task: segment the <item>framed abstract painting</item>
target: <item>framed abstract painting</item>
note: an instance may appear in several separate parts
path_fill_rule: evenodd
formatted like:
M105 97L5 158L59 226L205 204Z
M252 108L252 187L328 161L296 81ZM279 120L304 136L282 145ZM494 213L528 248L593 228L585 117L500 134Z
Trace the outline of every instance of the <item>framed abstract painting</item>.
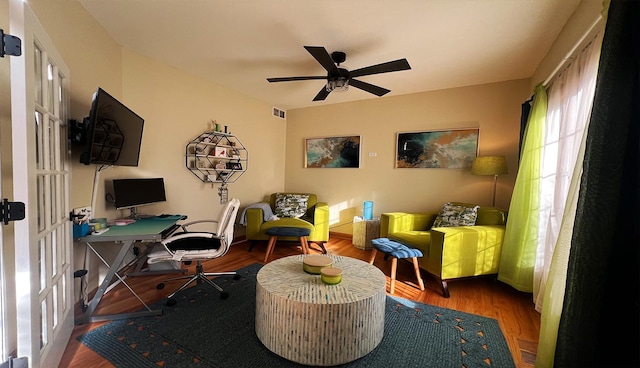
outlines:
M360 162L360 145L361 137L356 135L354 136L341 136L333 137L311 138L305 139L305 168L359 168Z
M470 169L478 151L479 128L474 128L462 129L398 133L396 145L396 168L439 168Z

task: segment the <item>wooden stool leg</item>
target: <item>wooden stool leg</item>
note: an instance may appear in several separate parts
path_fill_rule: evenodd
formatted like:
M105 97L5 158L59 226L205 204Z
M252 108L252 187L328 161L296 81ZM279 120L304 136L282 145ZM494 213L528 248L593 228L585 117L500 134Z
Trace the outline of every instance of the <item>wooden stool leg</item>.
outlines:
M300 236L300 241L303 253L304 254L309 254L309 249L308 242L306 236L302 236L301 238Z
M272 253L273 249L277 239L277 236L271 236L269 240L265 256L264 262L266 263L268 260L269 255Z
M369 263L370 264L372 265L374 262L375 258L377 254L377 250L376 248L372 248L374 249L372 250L370 258Z
M397 265L397 259L396 257L392 257L391 275L390 288L390 293L392 294L394 293L396 277Z
M421 275L418 263L417 257L412 257L412 261L413 263L414 269L418 282L421 292L422 291L426 290L425 289L422 277L421 276Z

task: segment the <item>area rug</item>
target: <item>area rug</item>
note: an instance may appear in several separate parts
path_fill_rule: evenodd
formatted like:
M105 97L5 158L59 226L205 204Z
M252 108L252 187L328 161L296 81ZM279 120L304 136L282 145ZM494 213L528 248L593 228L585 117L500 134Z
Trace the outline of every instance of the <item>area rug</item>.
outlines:
M230 277L221 277L215 281L231 294L228 299L221 300L217 291L207 285L197 285L183 291L176 296L177 304L173 307L165 307L163 299L151 308L163 307L163 315L116 320L77 337L81 342L101 355L117 367L135 368L140 367L214 367L221 368L300 367L300 365L284 359L265 348L255 334L255 299L256 275L262 265L254 264L238 270L241 280L234 280ZM369 355L339 367L467 367L516 367L498 323L495 319L414 302L402 298L387 296L386 303L384 338Z

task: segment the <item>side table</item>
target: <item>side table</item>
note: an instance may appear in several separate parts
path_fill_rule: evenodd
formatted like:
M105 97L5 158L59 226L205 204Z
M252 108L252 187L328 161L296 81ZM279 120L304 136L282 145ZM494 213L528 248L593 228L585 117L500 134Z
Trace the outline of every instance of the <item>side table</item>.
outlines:
M356 217L353 223L353 232L352 243L356 248L364 250L368 250L373 249L373 245L371 243L372 240L380 237L380 218L374 218L371 220L366 220Z

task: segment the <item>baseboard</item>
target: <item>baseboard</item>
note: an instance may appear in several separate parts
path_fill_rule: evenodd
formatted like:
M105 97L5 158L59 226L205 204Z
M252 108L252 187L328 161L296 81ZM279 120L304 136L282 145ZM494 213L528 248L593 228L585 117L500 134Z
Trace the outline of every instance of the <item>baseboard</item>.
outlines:
M331 237L348 240L352 240L352 234L335 232L330 232L329 234L331 239Z

